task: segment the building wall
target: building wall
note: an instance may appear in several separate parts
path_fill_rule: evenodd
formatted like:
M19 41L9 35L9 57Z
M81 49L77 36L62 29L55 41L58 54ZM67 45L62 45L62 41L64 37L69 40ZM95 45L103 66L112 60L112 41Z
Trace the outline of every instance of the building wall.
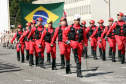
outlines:
M39 1L35 1L35 3L43 4L44 3L50 3L65 2L64 9L67 14L68 23L71 24L73 23L73 18L74 14L78 14L77 13L81 15L81 20L85 20L87 24L87 26L89 26L89 22L91 19L95 20L97 26L99 24L97 23L99 19L103 19L105 21L104 25L108 25L109 12L108 11L109 8L107 3L104 1L109 1L107 0L47 0L49 1L45 0L37 0ZM112 18L114 18L114 20L117 20L117 16L116 16L118 12L124 12L122 13L126 14L126 5L125 7L126 0L110 0L110 11L111 11L110 13Z
M0 23L1 23L0 26L0 32L4 32L4 30L7 31L10 29L10 25L9 16L9 0L1 0L0 3L0 20L1 18Z
M91 19L93 19L97 22L98 22L99 19L103 19L105 21L104 25L108 25L109 11L108 13L109 9L108 11L109 8L107 3L103 0L91 0ZM122 12L125 14L126 14L126 5L125 7L126 0L110 0L110 15L113 19L114 18L115 21L117 21L117 13ZM97 23L95 24L98 25ZM107 1L109 0L105 0Z
M91 13L90 4L90 0L47 0L49 1L43 0L37 0L39 1L34 1L33 4L37 4L50 3L65 2L64 7L64 9L67 15L68 24L72 24L73 22L73 18L75 14L80 14L82 18L81 17L81 21L84 20L87 22L88 25L88 23L91 18Z
M90 0L75 0L72 2L66 2L64 8L64 9L67 14L68 23L71 24L73 23L73 18L75 14L80 14L81 16L81 21L84 20L88 22L91 18L91 14L90 5Z
M122 12L126 15L126 0L110 0L110 7L111 13L111 17L113 17L116 22L117 20L117 13Z

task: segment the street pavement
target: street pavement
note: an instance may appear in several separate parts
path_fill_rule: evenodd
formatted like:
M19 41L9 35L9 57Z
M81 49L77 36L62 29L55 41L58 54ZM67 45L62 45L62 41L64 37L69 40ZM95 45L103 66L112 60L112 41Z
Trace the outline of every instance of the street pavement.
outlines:
M124 64L122 64L119 62L118 61L113 63L111 60L112 59L108 57L108 54L109 46L107 42L106 53L107 59L106 61L102 61L99 56L99 55L98 51L97 54L99 59L98 60L94 60L92 56L90 56L90 42L88 48L88 52L89 58L87 59L86 60L83 56L82 59L82 75L85 77L81 78L78 78L76 75L76 70L75 66L74 57L72 53L71 56L71 68L72 74L65 74L65 69L60 69L60 52L57 44L57 50L56 54L57 60L57 66L58 70L51 70L51 65L46 65L47 70L39 67L36 67L35 65L31 67L29 66L28 61L24 61L26 62L24 63L17 62L16 55L16 50L14 49L7 49L2 47L2 43L0 43L0 84L126 84L126 63ZM46 49L45 51L45 65L46 63ZM117 54L116 52L116 58L117 56L118 52ZM87 70L88 68L88 72ZM88 76L90 77L87 77Z

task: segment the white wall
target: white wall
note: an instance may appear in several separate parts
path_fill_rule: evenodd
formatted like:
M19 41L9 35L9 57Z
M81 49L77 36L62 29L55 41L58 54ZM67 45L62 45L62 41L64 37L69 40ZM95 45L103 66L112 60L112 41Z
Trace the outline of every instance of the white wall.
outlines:
M123 14L126 15L126 0L110 0L110 4L111 12L111 17L113 17L116 22L117 20L117 13L121 12L125 13Z
M105 21L105 25L107 25L107 20L109 16L108 15L108 4L103 0L91 0L91 19L95 20L95 24L98 25L97 23L99 19L103 19Z
M9 30L9 21L8 8L8 4L9 0L0 0L0 33L4 31L5 29L5 31L8 30Z
M108 25L108 17L109 19L108 10L108 4L103 0L91 0L91 19L93 19L97 22L98 22L99 19L103 19L105 21L104 25ZM110 14L111 12L111 17L114 18L115 21L117 21L117 13L122 12L125 14L126 14L126 8L125 3L126 5L126 0L110 0L110 12L111 10ZM98 25L97 23L95 24ZM107 1L109 0L105 0Z

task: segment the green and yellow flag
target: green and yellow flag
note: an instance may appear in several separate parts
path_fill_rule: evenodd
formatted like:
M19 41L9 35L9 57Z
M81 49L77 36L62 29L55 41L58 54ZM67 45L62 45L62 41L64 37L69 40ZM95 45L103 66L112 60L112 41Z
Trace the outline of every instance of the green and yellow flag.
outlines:
M32 21L30 20L35 20L40 17L43 19L43 23L42 24L46 26L47 26L47 19L49 18L53 20L53 27L57 27L60 22L60 19L63 15L64 2L60 2L60 3L44 4L32 4L24 3L20 3L21 16L22 24L22 25L24 28L26 23Z

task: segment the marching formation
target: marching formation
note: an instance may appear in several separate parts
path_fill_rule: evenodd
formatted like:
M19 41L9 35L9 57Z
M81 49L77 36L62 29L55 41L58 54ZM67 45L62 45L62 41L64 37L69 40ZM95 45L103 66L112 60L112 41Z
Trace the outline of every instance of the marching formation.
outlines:
M70 63L70 58L71 48L74 55L74 59L76 64L77 71L76 69L77 75L77 77L83 77L81 73L81 57L89 58L88 57L87 51L88 41L90 41L91 45L91 54L94 58L94 60L97 60L97 52L96 54L97 48L97 44L98 46L101 59L104 61L106 60L106 42L107 40L110 45L109 50L109 57L113 58L112 59L112 62L116 62L115 56L116 50L116 42L118 45L118 61L121 61L121 65L125 63L125 46L126 28L126 24L122 19L124 15L123 13L119 12L117 16L118 21L114 22L113 18L109 18L108 21L108 26L104 26L104 20L101 19L98 21L99 25L97 26L95 25L95 21L93 20L90 21L90 26L86 28L86 23L87 22L83 21L80 23L81 18L79 14L75 14L74 18L74 22L73 24L68 26L66 17L62 17L60 20L60 26L56 28L53 27L53 20L49 18L47 19L47 23L48 27L43 26L42 23L43 22L42 18L37 18L37 20L32 20L31 22L27 23L26 24L26 30L22 32L22 26L18 24L17 28L18 28L10 42L10 44L11 48L14 43L15 45L15 38L16 40L17 60L22 62L20 63L24 63L25 59L24 52L24 47L26 50L26 60L29 60L29 66L30 66L34 65L33 58L34 55L35 57L35 65L45 69L46 67L44 63L44 52L46 47L47 57L47 62L50 66L52 63L52 70L57 70L56 65L56 40L57 40L60 51L61 63L61 69L66 69L66 74L71 74ZM22 55L21 57L21 61L20 58L20 50ZM52 61L51 63L51 59L52 57Z

